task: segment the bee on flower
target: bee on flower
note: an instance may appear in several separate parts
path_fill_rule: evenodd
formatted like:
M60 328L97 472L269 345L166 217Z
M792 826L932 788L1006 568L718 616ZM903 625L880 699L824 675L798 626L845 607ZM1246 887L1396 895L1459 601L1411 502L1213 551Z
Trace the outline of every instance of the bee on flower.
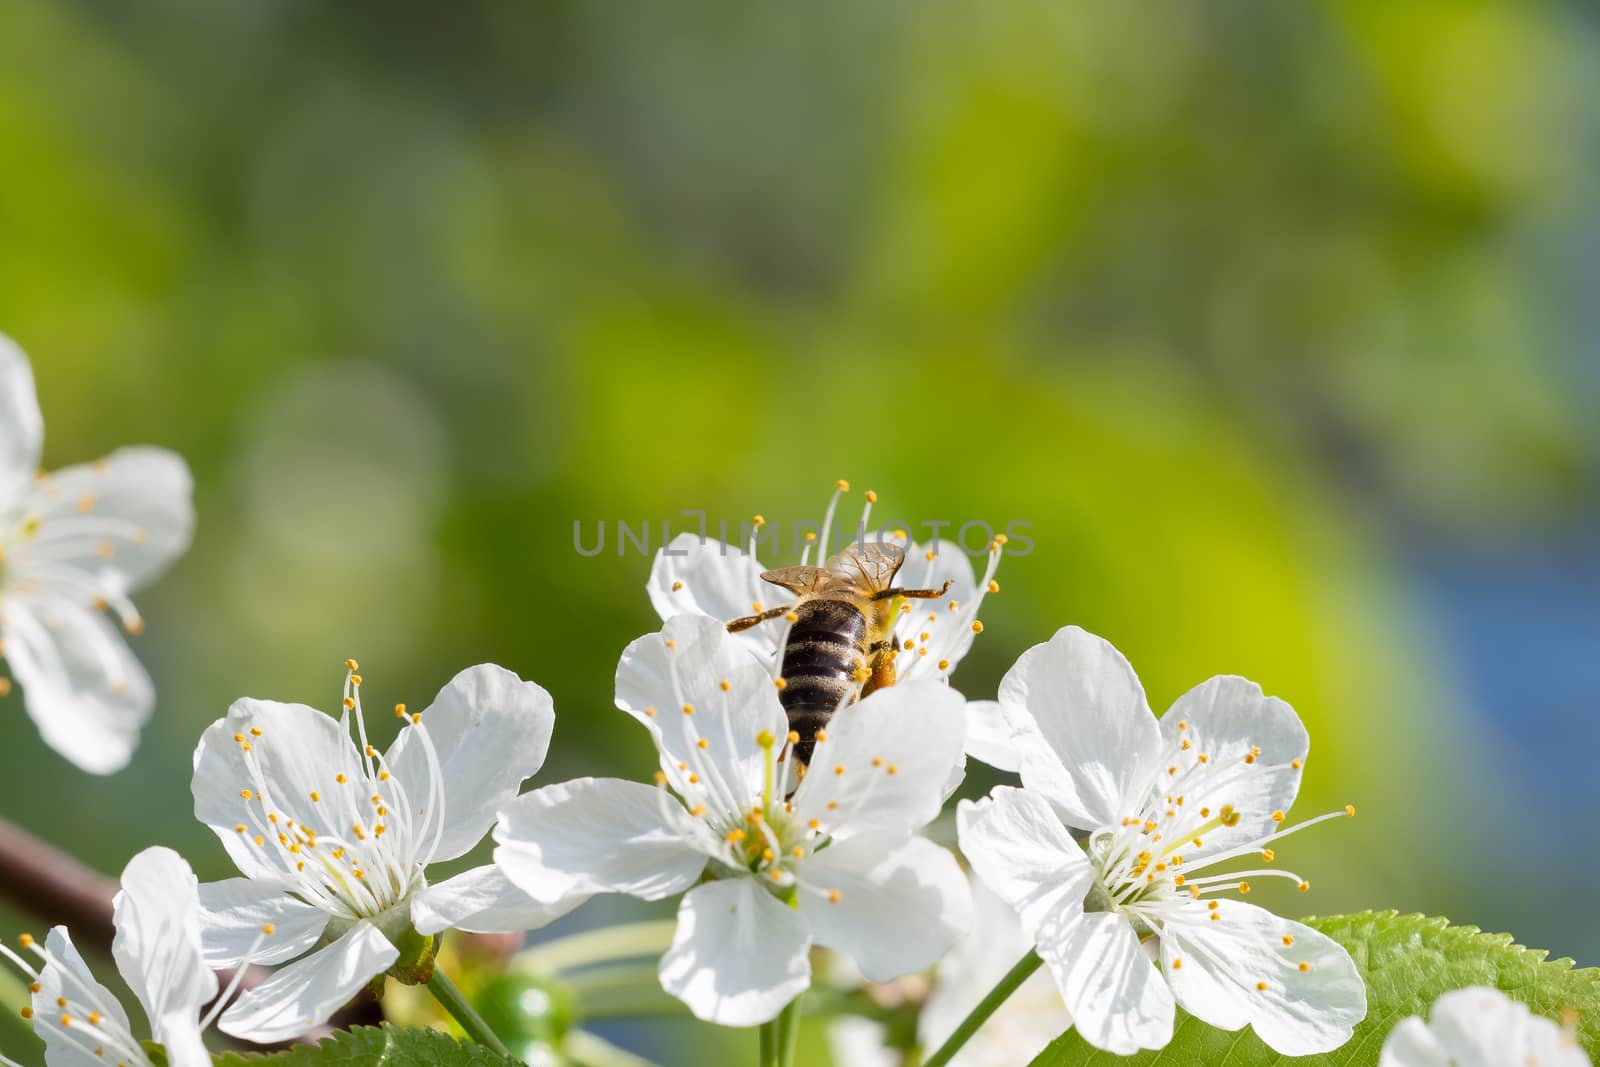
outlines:
M789 733L770 670L716 619L685 614L628 647L616 673L616 703L648 729L661 757L655 785L591 777L533 790L509 804L495 829L496 861L510 881L536 900L552 904L599 893L626 893L651 901L682 894L675 939L659 965L660 984L702 1019L735 1027L768 1022L810 985L809 949L814 942L845 952L869 979L885 980L930 966L970 923L970 893L953 856L916 833L938 814L949 783L960 778L963 700L952 688L932 680L899 684L841 709L817 736L808 769L790 756L799 736Z

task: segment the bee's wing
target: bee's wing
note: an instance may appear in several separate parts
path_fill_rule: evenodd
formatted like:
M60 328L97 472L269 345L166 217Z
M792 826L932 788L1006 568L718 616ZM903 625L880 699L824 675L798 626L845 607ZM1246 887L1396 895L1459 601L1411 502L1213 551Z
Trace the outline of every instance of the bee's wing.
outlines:
M811 566L794 566L762 572L761 579L767 582L785 588L798 595L803 595L817 591L836 579L827 569Z
M877 540L852 543L827 561L828 571L846 575L875 591L890 588L904 560L904 547L896 543Z

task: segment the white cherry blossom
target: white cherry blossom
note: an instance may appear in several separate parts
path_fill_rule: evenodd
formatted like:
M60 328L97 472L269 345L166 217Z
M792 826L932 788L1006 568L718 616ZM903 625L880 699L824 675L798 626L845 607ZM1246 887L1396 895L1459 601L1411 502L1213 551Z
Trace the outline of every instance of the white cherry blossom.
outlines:
M895 583L905 588L940 588L949 580L949 591L938 600L902 601L894 628L897 673L901 682L922 678L948 678L983 628L977 614L986 595L999 590L995 575L1007 538L1000 534L989 544L984 575L979 579L961 545L942 538L924 545L911 541L904 530L872 532L867 522L878 495L870 491L853 533L860 540L899 544L907 556ZM663 622L679 614L706 615L726 622L773 608L792 600L794 594L760 579L765 568L755 556L763 520L757 516L747 548L689 533L680 534L656 554L646 591ZM775 669L789 624L780 618L742 631L736 636ZM827 560L837 503L850 486L840 481L828 505L817 540L806 542L800 565Z
M127 764L154 703L153 685L108 613L130 634L142 632L144 622L128 594L158 578L189 545L194 523L191 476L182 458L166 450L148 447L122 448L96 463L67 467L49 475L39 471L44 427L27 358L12 341L0 334L0 651L21 689L26 710L49 745L81 769L96 774L112 773ZM0 674L0 698L12 690L12 679Z
M970 919L970 892L953 856L915 833L939 813L944 789L962 760L962 697L948 686L929 680L888 687L838 711L818 739L806 774L787 756L791 736L768 667L712 618L680 615L626 649L617 672L617 704L649 729L661 757L656 787L615 779L581 779L528 792L507 807L496 829L496 860L508 878L534 898L551 903L602 892L621 892L653 901L683 893L675 941L660 963L661 984L702 1019L737 1027L767 1022L810 984L809 947L815 942L844 952L874 981L925 969L961 934Z
M1013 729L1024 789L1001 787L979 803L963 802L957 811L960 842L976 873L1013 907L1053 975L1080 1034L1092 1045L1123 1055L1170 1041L1175 1005L1225 1031L1250 1025L1267 1045L1288 1056L1325 1052L1343 1044L1366 1012L1365 989L1345 948L1311 928L1218 893L1249 893L1251 879L1282 878L1308 890L1300 876L1274 867L1207 874L1209 867L1248 857L1272 864L1279 837L1319 822L1355 813L1352 807L1282 830L1297 790L1310 742L1294 710L1240 677L1217 676L1183 695L1158 723L1130 666L1109 643L1071 626L1023 655L1002 682L999 703ZM1158 939L1158 966L1151 966L1140 940ZM1086 850L1070 831L1087 833Z
M1528 1007L1491 987L1470 987L1443 994L1433 1005L1428 1022L1414 1016L1401 1021L1390 1033L1380 1053L1379 1067L1590 1067L1590 1060L1578 1043L1575 1034L1551 1020L1533 1014Z
M293 1038L322 1023L369 980L384 973L400 957L395 943L412 930L427 936L448 928L479 932L518 931L543 925L577 904L539 905L508 883L493 866L479 867L430 886L425 873L430 863L458 858L479 842L503 807L544 762L554 722L552 700L542 688L494 665L482 665L460 672L421 715L395 707L405 726L386 752L369 743L361 707L361 678L350 660L339 720L306 706L243 698L205 732L197 748L192 788L197 817L215 831L244 877L203 885L200 890L206 961L214 967L231 966L251 952L256 932L267 922L278 931L267 951L253 954L257 963L275 964L300 957L245 994L221 1017L221 1030L260 1043Z
M211 1060L200 1037L209 1020L201 1021L200 1009L217 996L219 982L202 957L197 881L188 864L172 850L153 846L136 855L125 868L114 904L115 936L112 949L119 973L142 1005L153 1041L163 1046L169 1067L209 1067ZM25 1012L45 1044L48 1067L153 1067L153 1059L135 1034L129 1017L114 995L94 978L63 926L52 928L42 945L26 934L20 940L21 949L41 960L37 970L25 955L0 945L0 952L31 980L32 1003ZM257 944L269 939L270 932L257 931ZM13 1064L0 1055L0 1063Z

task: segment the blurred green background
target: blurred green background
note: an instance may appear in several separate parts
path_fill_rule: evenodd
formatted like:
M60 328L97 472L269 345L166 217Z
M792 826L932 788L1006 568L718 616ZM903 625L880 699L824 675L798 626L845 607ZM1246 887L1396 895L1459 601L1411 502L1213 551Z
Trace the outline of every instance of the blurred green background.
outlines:
M1031 522L1032 555L1009 558L957 687L987 697L1018 653L1070 622L1107 636L1131 658L1158 709L1211 673L1243 673L1296 705L1314 734L1304 814L1356 802L1362 817L1300 837L1285 856L1317 889L1267 900L1298 914L1378 905L1443 914L1600 964L1600 930L1583 907L1600 872L1592 786L1600 677L1597 288L1600 283L1600 25L1586 4L1361 0L1213 5L457 3L111 3L9 0L0 9L0 323L34 358L52 468L142 441L174 447L194 466L200 522L194 550L140 602L150 627L135 645L157 680L160 707L129 770L105 780L84 777L42 745L12 695L0 764L0 811L109 873L154 841L182 848L205 878L231 873L219 845L190 817L189 757L201 729L242 694L336 706L345 656L361 659L369 699L422 705L458 668L487 659L540 682L555 695L559 727L542 782L583 774L648 775L646 737L610 705L612 672L623 644L657 624L643 591L648 557L574 552L573 523L660 522L699 507L716 519L814 519L841 476L903 518ZM680 1023L620 1034L664 1063L701 1062ZM615 901L580 910L560 931L639 912Z

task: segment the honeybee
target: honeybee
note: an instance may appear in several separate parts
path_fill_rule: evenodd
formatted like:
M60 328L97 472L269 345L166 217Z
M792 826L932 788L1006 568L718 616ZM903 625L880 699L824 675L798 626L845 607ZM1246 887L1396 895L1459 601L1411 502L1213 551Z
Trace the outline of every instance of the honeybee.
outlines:
M780 700L792 729L800 738L790 749L801 763L808 766L818 731L824 728L836 710L878 689L894 684L896 647L892 633L896 599L935 599L943 596L953 584L948 579L940 589L905 589L892 584L904 560L904 550L899 544L863 541L851 544L821 566L795 566L762 572L761 579L796 594L795 602L728 622L727 629L732 634L782 616L791 624L780 667Z

